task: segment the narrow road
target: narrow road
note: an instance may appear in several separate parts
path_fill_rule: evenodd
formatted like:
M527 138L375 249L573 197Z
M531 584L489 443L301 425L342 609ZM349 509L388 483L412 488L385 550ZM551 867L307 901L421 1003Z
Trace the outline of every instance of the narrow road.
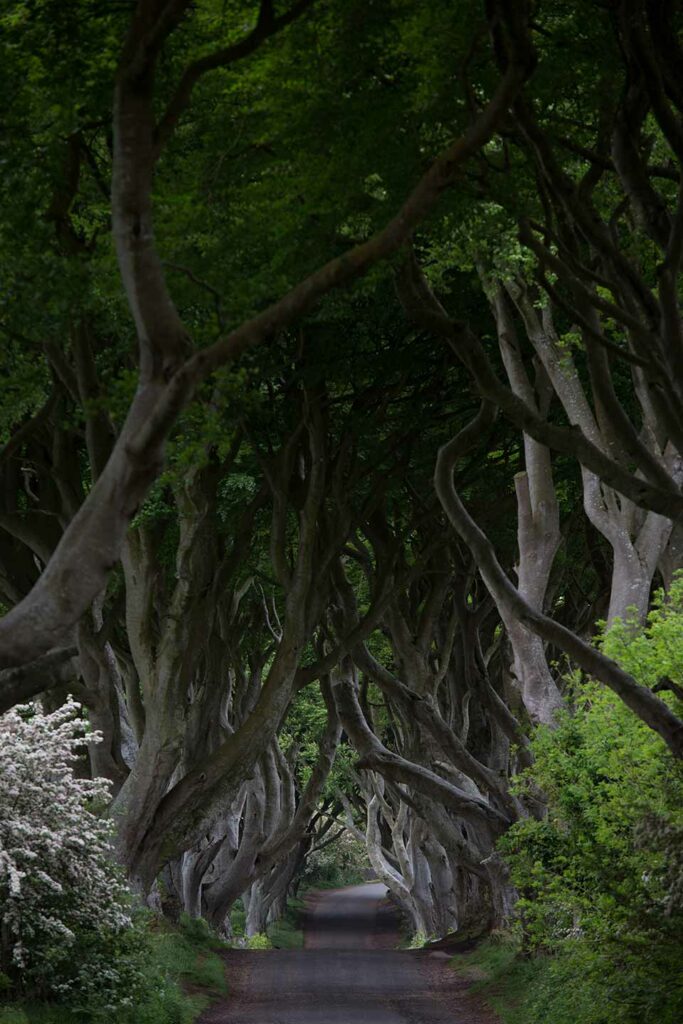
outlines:
M396 920L385 902L386 891L382 885L371 884L318 894L313 903L306 922L304 951L226 952L230 996L202 1015L201 1024L496 1024L492 1015L467 993L468 985L447 967L445 958L424 953L396 950Z

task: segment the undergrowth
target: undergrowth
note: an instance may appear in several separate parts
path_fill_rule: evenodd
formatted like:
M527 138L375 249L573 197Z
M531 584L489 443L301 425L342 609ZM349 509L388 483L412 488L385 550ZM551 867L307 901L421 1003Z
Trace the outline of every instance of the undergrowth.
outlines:
M223 962L217 953L224 946L211 932L204 921L183 917L179 925L174 927L164 920L151 919L147 932L147 947L145 954L147 985L145 997L129 1007L116 1008L116 1024L191 1024L208 1004L227 990ZM113 1019L107 1010L100 1015L91 1008L32 1003L0 1006L0 1024L84 1024L99 1024Z
M271 925L268 929L268 934L272 947L276 949L294 950L303 948L304 943L303 922L303 916L305 908L305 903L303 899L290 897L287 902L287 909L283 917Z
M621 970L607 957L601 958L578 942L553 955L522 956L519 945L509 938L492 937L472 952L458 955L450 964L463 976L472 982L472 991L481 994L498 1014L502 1024L628 1024L639 1019L644 1023L657 1020L657 1024L678 1024L677 1018L661 1008L661 1002L654 1016L645 1011L634 1012L628 971Z

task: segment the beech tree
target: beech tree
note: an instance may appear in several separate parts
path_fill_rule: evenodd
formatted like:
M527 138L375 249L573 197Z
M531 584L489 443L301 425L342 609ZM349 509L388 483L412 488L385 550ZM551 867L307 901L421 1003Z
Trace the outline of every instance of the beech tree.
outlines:
M519 25L524 12L505 12L509 55L497 92L480 116L435 161L391 220L374 236L316 270L275 303L213 343L186 358L190 336L171 298L152 229L152 189L155 168L200 78L214 69L233 65L311 5L296 4L285 17L275 17L272 2L262 4L255 29L237 44L209 53L186 66L172 94L156 100L166 104L160 119L155 116L154 72L165 43L178 31L189 4L148 2L137 5L118 62L114 92L112 172L112 227L121 277L136 330L140 374L136 392L105 465L98 474L94 486L66 528L33 591L0 622L1 663L7 666L31 661L51 649L97 597L119 555L128 524L161 468L165 440L178 416L207 376L291 323L330 289L339 287L397 251L455 178L460 165L486 143L531 69L532 55Z

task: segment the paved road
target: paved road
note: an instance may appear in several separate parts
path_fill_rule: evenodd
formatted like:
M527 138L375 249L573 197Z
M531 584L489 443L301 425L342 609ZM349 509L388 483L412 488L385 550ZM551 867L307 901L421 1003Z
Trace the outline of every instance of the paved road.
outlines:
M396 922L384 901L386 890L382 886L371 884L319 894L313 903L307 920L304 951L227 952L226 957L231 997L210 1009L201 1019L202 1024L494 1024L494 1019L467 994L467 986L441 959L428 955L395 950Z

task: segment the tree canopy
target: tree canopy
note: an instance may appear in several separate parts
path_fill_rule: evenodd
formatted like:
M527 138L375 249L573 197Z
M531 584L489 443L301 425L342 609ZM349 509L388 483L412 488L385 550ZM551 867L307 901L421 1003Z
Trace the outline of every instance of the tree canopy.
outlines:
M588 759L606 707L640 737L650 787L683 756L682 680L677 659L646 666L608 637L641 638L656 589L667 595L682 564L683 340L680 305L683 132L681 11L672 0L411 3L407 0L147 0L109 5L93 0L13 0L0 15L0 73L6 101L0 138L0 331L5 385L0 400L0 668L1 710L36 699L55 713L72 693L103 742L90 748L90 773L109 780L117 857L140 894L157 893L227 933L239 899L249 935L263 933L315 852L349 834L364 843L370 863L421 934L480 933L509 920L519 891L543 885L518 850L511 878L503 852L549 839L559 766L583 726ZM586 765L586 802L598 801L591 772L606 771L601 748ZM556 895L537 898L542 916Z

